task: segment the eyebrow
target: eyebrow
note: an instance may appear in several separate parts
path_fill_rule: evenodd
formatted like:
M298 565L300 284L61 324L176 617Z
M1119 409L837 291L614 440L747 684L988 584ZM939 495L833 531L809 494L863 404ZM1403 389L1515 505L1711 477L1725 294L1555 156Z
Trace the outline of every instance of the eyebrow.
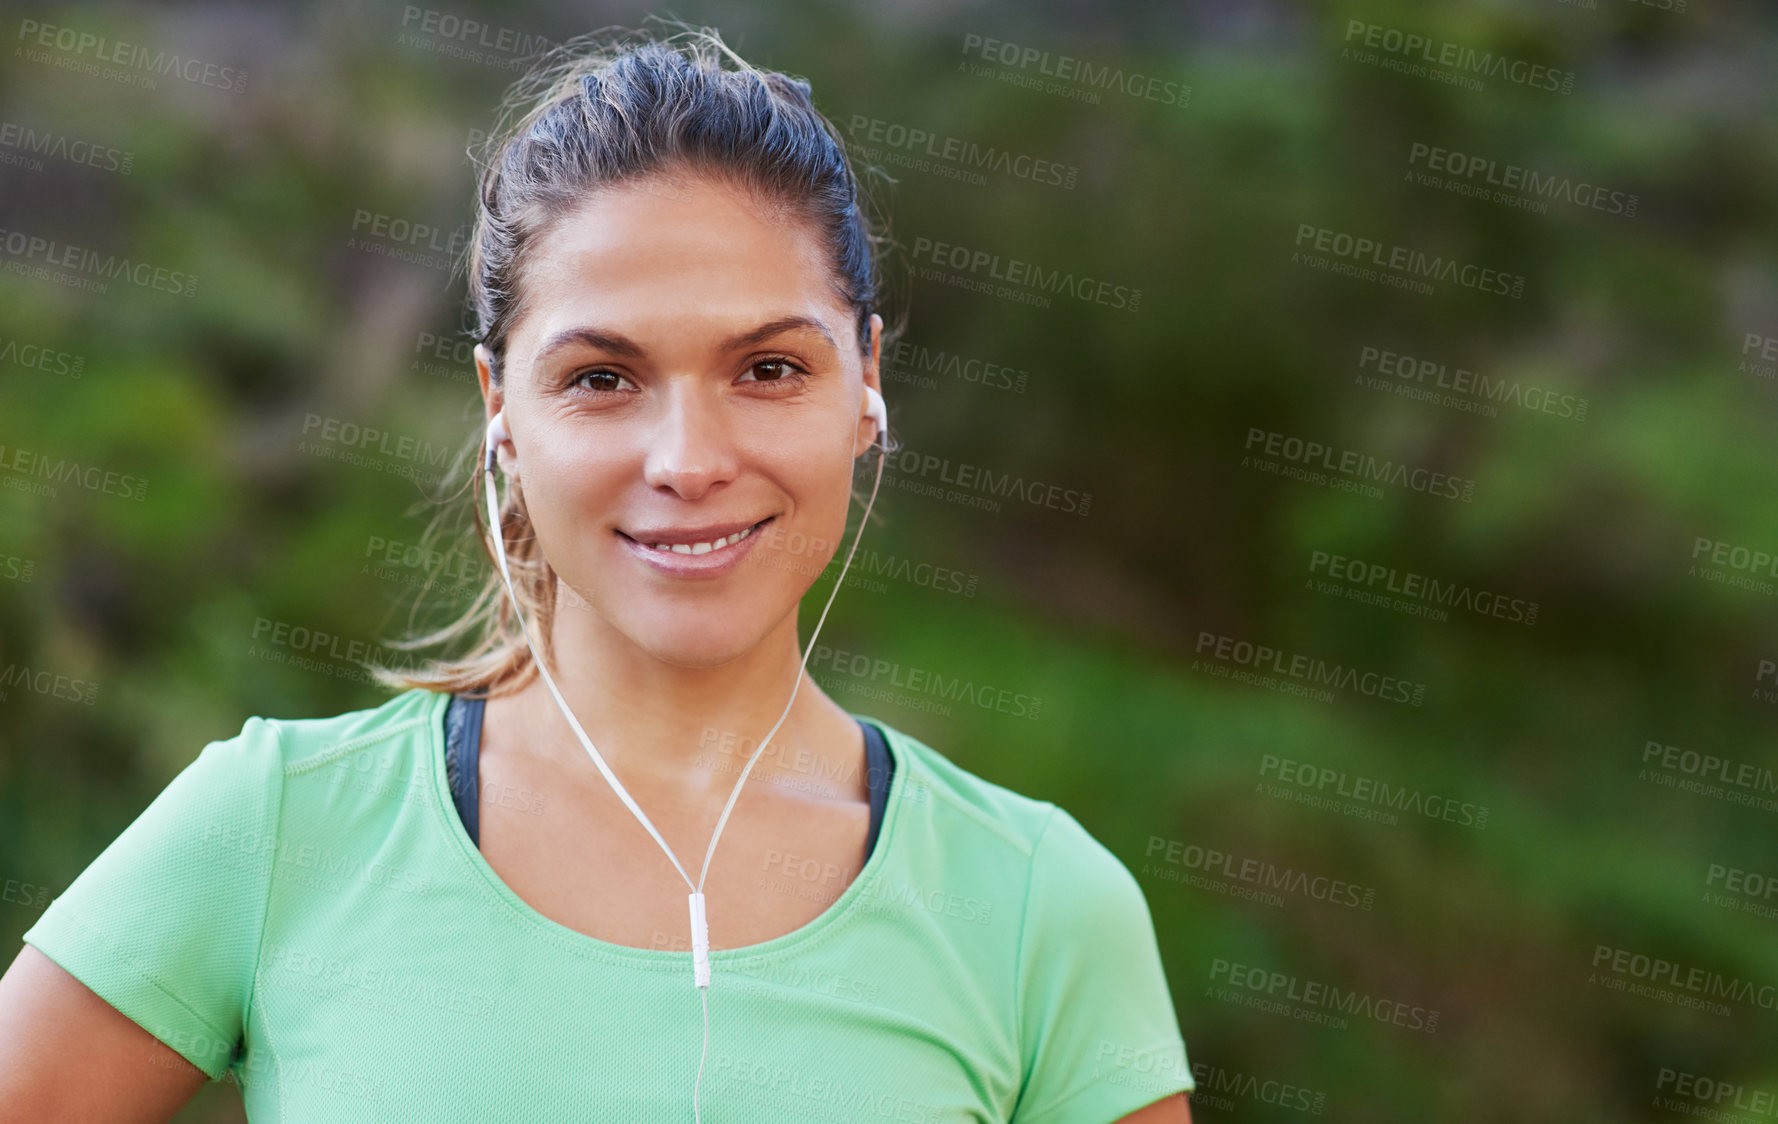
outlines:
M646 353L641 346L619 333L591 326L580 326L559 331L547 339L533 356L532 363L534 367L556 351L575 344L584 344L630 358L640 358ZM728 352L755 345L785 332L801 329L817 331L837 351L838 345L830 330L818 319L799 314L783 316L746 331L730 336L718 345L719 351Z

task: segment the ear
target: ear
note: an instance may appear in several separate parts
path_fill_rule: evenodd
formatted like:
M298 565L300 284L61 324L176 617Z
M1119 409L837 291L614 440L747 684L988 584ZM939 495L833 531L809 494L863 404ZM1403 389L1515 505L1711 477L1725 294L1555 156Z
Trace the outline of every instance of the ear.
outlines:
M492 419L504 410L504 393L501 387L493 383L491 367L492 356L483 344L477 343L474 349L474 356L478 378L484 399L485 411L483 422L484 433ZM509 437L495 452L502 472L513 478L517 477L515 450Z
M486 405L485 419L489 420L501 410L503 403L503 390L493 384L491 366L493 357L483 343L476 343L473 353L480 389Z
M870 319L871 342L870 357L863 370L863 379L866 385L882 393L880 370L881 337L883 322L881 316L873 312ZM861 413L855 439L854 459L861 456L878 442L879 438L875 422Z

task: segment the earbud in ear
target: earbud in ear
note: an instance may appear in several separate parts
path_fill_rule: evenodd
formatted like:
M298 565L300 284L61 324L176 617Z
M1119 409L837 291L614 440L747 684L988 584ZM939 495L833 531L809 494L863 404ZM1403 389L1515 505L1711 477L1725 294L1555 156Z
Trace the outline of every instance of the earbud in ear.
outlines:
M888 428L886 404L881 394L873 387L866 385L865 390L867 402L866 416L873 418L878 425L878 440L886 449Z
M486 456L484 470L490 472L497 466L496 450L500 443L510 440L504 419L504 411L502 410L495 414L489 423L486 434Z

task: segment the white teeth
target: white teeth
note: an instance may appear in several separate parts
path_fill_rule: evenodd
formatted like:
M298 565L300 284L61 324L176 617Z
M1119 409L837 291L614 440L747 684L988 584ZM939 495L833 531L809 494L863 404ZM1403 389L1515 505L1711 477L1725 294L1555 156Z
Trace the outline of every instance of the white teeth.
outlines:
M753 528L749 527L726 537L709 542L701 542L689 544L652 544L651 549L682 554L699 555L734 544L751 534Z

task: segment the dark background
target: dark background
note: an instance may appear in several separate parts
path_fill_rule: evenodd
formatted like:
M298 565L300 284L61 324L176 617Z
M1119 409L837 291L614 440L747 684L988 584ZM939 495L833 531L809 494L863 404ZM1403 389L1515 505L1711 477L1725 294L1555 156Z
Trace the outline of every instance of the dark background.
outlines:
M898 250L885 262L909 321L884 386L903 443L821 644L885 662L864 673L818 652L810 667L835 700L911 732L981 776L1069 809L1137 874L1150 903L1194 1073L1197 1120L1674 1121L1714 1107L1754 1120L1757 1090L1778 1091L1778 786L1777 553L1778 226L1778 23L1770 6L1709 0L1406 4L679 4L754 64L805 76L876 181ZM234 735L247 715L314 717L382 702L354 660L403 658L385 642L462 608L449 589L415 600L431 568L411 550L477 437L480 409L450 266L472 219L471 145L533 45L664 10L633 4L471 4L27 5L0 25L0 863L0 933L16 936L209 740ZM59 28L201 60L190 81L58 45ZM974 292L1014 260L1107 284L1098 301L1021 284ZM147 264L138 282L32 251L30 237ZM181 1120L240 1119L236 1089L206 1087ZM455 582L478 585L485 568L464 534ZM832 577L806 601L806 636ZM1330 1013L1328 988L1362 1005ZM353 425L391 436L354 446Z

